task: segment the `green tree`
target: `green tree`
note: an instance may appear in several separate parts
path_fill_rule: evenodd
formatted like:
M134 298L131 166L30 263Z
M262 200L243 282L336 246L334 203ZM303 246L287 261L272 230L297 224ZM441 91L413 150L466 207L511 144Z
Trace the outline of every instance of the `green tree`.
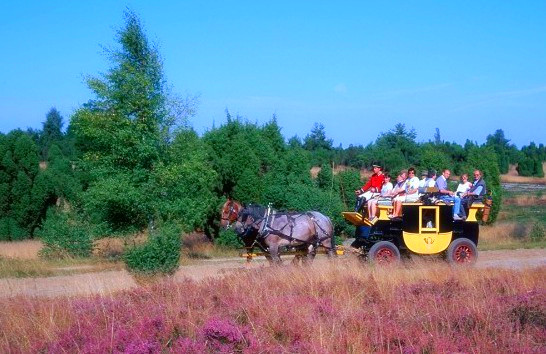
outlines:
M48 159L48 152L52 144L62 145L63 135L62 129L63 125L63 119L58 110L54 107L46 114L46 119L43 123L42 131L39 137L40 144L39 144L41 159L45 161Z
M509 144L510 140L506 138L502 129L497 129L493 135L488 135L486 141L485 145L491 147L496 152L500 173L504 174L508 172L509 168L510 154L510 146Z
M404 124L399 123L392 130L382 134L377 138L375 146L373 148L373 155L386 169L395 173L402 169L407 168L411 165L417 165L419 161L419 148L415 140L416 138L415 129L407 130Z
M327 138L323 124L315 123L313 128L309 134L305 138L303 144L304 149L312 152L312 162L314 166L319 166L324 163L328 163L332 161L333 155L332 147L333 141Z
M184 102L172 98L163 75L162 64L157 48L149 43L138 17L133 12L127 12L125 25L117 34L118 48L109 51L109 57L113 65L109 71L100 77L91 77L86 81L96 97L76 112L71 121L70 128L74 135L76 148L81 154L82 158L78 165L84 171L89 174L83 199L83 205L96 223L106 222L112 230L120 231L143 227L155 217L160 214L157 209L159 205L155 199L160 188L153 183L165 164L175 124L181 122L192 109Z
M39 212L41 206L32 202L32 188L39 173L38 154L38 149L31 136L19 130L15 130L0 138L0 191L1 195L0 218L0 238L6 240L12 240L32 237L35 229L39 223L41 216Z
M436 171L440 171L446 168L452 169L452 162L448 155L443 152L443 151L438 149L438 146L430 144L424 144L421 150L421 161L419 165L421 168L426 170L435 169Z

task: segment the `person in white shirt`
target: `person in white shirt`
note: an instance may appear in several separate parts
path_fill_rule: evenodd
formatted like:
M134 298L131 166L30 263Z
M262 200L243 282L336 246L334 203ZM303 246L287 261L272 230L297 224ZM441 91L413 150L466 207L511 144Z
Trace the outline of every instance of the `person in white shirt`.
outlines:
M385 178L381 191L379 196L368 201L368 208L369 216L368 218L372 224L377 220L376 214L377 212L377 204L380 199L385 199L390 198L391 192L393 189L393 184L390 182L391 178L389 174L384 174Z
M428 171L428 174L425 187L430 188L434 187L436 186L436 182L437 174L436 170L431 169L431 170Z
M421 174L421 180L419 182L419 188L425 188L426 186L427 179L428 173L426 170L423 170Z
M408 178L406 194L405 202L415 202L419 199L419 195L418 191L419 185L420 182L418 177L415 174L415 169L412 167L408 169Z
M415 170L412 166L408 171L408 177L406 181L405 189L405 193L401 194L393 199L393 204L394 208L392 218L401 217L402 203L405 202L416 202L419 198L418 187L419 189L419 179L415 175Z
M472 182L471 184L468 180L468 173L467 175L466 173L461 176L461 183L459 184L457 189L455 193L457 196L462 197L462 195L468 192L472 187Z

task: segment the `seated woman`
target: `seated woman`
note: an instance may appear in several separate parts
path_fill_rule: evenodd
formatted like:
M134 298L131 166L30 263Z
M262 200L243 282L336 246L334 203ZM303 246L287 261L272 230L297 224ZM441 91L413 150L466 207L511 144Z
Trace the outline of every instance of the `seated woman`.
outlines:
M468 173L467 175L466 173L461 176L461 182L458 186L457 191L456 189L455 195L462 197L462 195L466 193L471 189L473 185L468 180Z
M397 183L395 184L393 189L389 192L387 196L379 198L376 204L379 205L389 206L393 205L394 198L405 198L406 184L406 178L407 174L406 171L402 171L397 178Z
M415 175L415 171L412 167L408 171L408 179L405 186L405 192L401 195L394 198L393 203L394 208L392 218L401 217L402 205L403 202L415 202L419 200L419 195L418 191L419 187L419 179Z
M393 190L393 186L391 182L390 183L391 178L389 174L384 174L385 178L382 188L381 187L380 195L368 201L368 207L369 219L373 224L376 220L377 206L380 201L388 201L392 203L390 195L391 191Z

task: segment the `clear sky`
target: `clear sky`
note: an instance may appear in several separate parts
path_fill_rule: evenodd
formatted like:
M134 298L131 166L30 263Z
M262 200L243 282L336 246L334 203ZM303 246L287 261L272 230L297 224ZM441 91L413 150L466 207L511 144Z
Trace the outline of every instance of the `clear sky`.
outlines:
M416 129L418 141L432 140L435 128L439 126L442 139L462 143L468 138L482 143L489 134L500 128L519 147L532 141L546 143L546 1L422 1L418 2L338 1L117 1L96 0L92 1L4 1L0 7L0 132L17 128L40 128L48 110L54 105L68 121L73 111L92 97L83 80L84 76L105 72L110 65L101 48L114 46L114 32L123 26L123 10L128 7L140 16L149 38L159 45L167 80L177 93L200 95L198 111L191 123L199 133L225 122L225 108L251 121L266 122L275 113L286 137L307 135L316 121L322 123L335 145L367 144L399 122Z

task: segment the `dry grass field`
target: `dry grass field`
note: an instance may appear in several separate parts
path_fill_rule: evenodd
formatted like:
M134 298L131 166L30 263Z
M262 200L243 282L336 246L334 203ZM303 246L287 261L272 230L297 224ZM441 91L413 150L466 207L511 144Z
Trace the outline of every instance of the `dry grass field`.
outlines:
M544 162L542 166L544 171L545 177L541 178L535 177L529 177L519 176L516 169L516 165L510 165L508 174L501 175L501 182L506 183L518 183L535 184L539 184L543 185L546 184L546 162Z
M9 258L15 258L23 260L30 260L38 258L38 254L41 249L44 245L38 240L25 240L23 241L14 242L10 242L4 241L0 242L0 257Z

